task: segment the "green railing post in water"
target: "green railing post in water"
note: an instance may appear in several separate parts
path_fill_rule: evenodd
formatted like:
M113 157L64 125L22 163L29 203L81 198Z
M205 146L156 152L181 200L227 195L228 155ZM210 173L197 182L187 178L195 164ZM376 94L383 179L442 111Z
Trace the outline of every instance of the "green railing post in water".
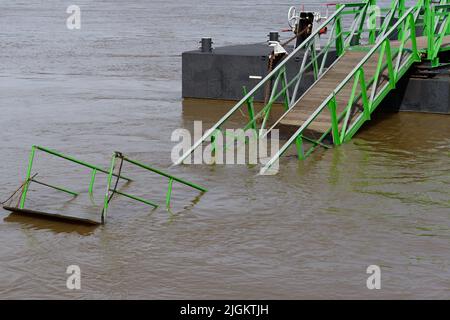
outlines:
M398 0L398 18L401 18L404 14L406 11L406 9L405 0ZM404 30L404 26L402 25L400 25L398 33L398 39L402 39L403 38Z
M341 143L338 124L337 115L337 101L335 96L333 93L333 97L330 101L328 105L330 112L331 116L332 130L333 141L335 145L339 145Z
M336 25L335 29L336 35L335 34L336 40L336 45L335 43L337 55L340 56L344 54L344 40L343 33L342 20L341 16L337 16L336 19L335 23ZM336 4L336 10L338 11L343 9L344 5L340 4Z
M425 34L427 37L428 48L427 49L427 56L428 60L432 61L433 60L435 55L434 50L434 37L435 39L434 30L434 11L431 5L431 0L424 0L424 8L425 12L424 16L425 24Z
M282 92L284 92L284 98L283 102L285 111L289 110L290 103L289 96L289 85L287 79L287 72L286 68L283 68L282 88ZM317 60L317 57L316 59L316 63L312 64L314 65L315 75L317 79L318 76L319 68Z
M170 208L170 203L172 190L173 180L172 178L169 179L168 190L166 196L166 207L169 208Z
M93 197L93 190L95 182L96 175L97 171L96 169L93 169L91 175L91 179L88 192L91 197Z
M304 150L303 145L303 140L301 135L299 136L298 136L296 140L296 144L298 159L300 160L304 160L305 158Z
M377 17L377 12L376 7L377 9L377 4L376 0L369 0L369 4L370 8L369 10L370 14L369 19L369 27L370 25L369 34L369 44L375 44L377 31L376 29L378 16Z
M111 160L110 170L107 179L107 185L105 194L104 199L104 206L101 217L102 223L105 223L110 199L109 197L111 186L112 181L113 173L115 166L116 158L114 155Z
M30 155L29 160L24 188L22 192L19 208L22 209L24 208L26 198L30 182L31 173L35 154L36 147L32 145L32 149Z

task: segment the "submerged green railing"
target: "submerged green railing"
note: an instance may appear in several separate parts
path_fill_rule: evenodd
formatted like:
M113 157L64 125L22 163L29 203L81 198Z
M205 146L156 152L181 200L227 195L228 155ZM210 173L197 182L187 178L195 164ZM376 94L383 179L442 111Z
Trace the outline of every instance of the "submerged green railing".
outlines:
M159 206L155 202L130 194L123 192L117 189L120 180L124 180L131 183L132 179L121 174L123 162L127 162L131 164L169 179L168 188L166 195L166 207L169 208L172 194L173 183L177 182L203 192L207 192L206 188L172 175L150 166L129 158L119 152L115 152L112 158L110 167L108 170L81 160L63 154L54 150L39 146L32 146L29 159L25 182L21 188L22 190L18 207L20 209L24 209L30 184L34 183L77 197L79 193L64 187L58 186L37 180L36 178L37 174L33 174L33 166L36 155L36 151L40 151L87 168L92 169L89 184L87 191L90 197L93 197L93 192L97 173L102 173L107 175L107 186L102 209L101 218L103 224L106 220L106 216L111 199L115 194L120 195L156 208ZM117 159L121 160L118 174L114 172L116 167ZM112 189L112 181L115 176L116 180L115 185Z
M207 192L207 189L198 185L174 176L155 168L124 156L121 152L115 152L112 158L107 183L107 190L104 199L104 205L102 213L102 222L106 217L110 201L115 194L117 194L128 198L151 206L157 209L158 205L152 201L141 198L134 195L128 194L117 190L117 184L120 177L120 173L123 163L126 162L142 169L155 173L168 179L168 187L166 195L166 207L170 208L173 184L175 182L185 185L203 192ZM119 174L117 175L113 173L118 158L120 161ZM114 176L117 177L115 188L111 188L112 184L112 180Z
M22 209L24 208L28 190L31 182L34 182L59 191L69 194L73 196L78 196L78 193L65 188L60 187L38 181L31 176L32 172L33 164L35 159L36 151L40 151L60 158L77 164L88 168L92 169L92 172L90 182L88 189L88 193L93 196L93 189L97 172L109 175L110 172L100 167L61 153L44 147L38 146L32 146L30 154L25 183L21 196L19 208ZM123 176L119 177L127 181L132 181L131 179Z

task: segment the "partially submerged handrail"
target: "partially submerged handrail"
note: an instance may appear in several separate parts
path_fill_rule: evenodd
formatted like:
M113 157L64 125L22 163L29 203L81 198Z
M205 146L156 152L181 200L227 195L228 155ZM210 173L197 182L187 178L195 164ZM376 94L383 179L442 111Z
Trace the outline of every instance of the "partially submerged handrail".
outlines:
M30 155L27 171L25 183L22 193L19 205L20 210L24 208L29 185L32 182L34 182L53 189L77 196L79 193L57 186L56 186L32 179L31 176L35 155L37 150L47 153L60 158L77 164L91 169L93 170L89 187L89 194L92 195L92 189L94 184L95 176L96 172L100 172L106 174L110 172L100 167L61 153L51 149L36 145L33 145ZM129 181L133 181L131 179L123 176L119 178Z
M103 209L101 215L102 223L104 223L109 204L114 194L117 194L151 206L157 208L157 204L150 200L144 199L135 195L128 194L117 189L119 180L123 180L130 182L134 180L126 177L121 174L122 165L124 161L169 179L169 184L166 196L166 205L169 209L173 184L174 181L198 190L204 193L208 190L201 186L170 174L163 171L129 158L118 152L114 152L109 170L106 170L100 167L64 154L48 148L35 145L32 147L28 164L26 179L23 185L15 193L22 189L22 193L20 196L20 201L17 209L24 209L26 199L29 186L31 182L69 194L77 198L80 193L58 186L36 180L35 178L37 174L31 175L37 149L38 150L79 165L92 169L91 178L89 185L88 193L92 196L94 182L97 172L107 174L107 189L103 204ZM121 159L119 174L114 172L117 158ZM113 176L117 178L114 188L111 188Z
M251 99L258 89L260 89L268 81L279 72L281 71L283 67L287 64L291 57L293 57L300 51L304 49L311 44L311 41L314 41L316 36L318 36L321 30L323 29L337 17L345 8L358 6L355 4L350 4L348 5L344 5L339 8L323 23L300 45L289 54L289 56L279 63L277 67L272 71L251 90L232 108L211 128L187 151L173 164L174 166L179 165L189 156L190 156L195 149L199 147L201 143L207 139L226 121L240 108L250 99ZM359 3L359 5L365 5L365 3Z
M124 161L143 169L152 172L169 179L168 188L166 195L166 208L169 209L171 199L173 184L174 181L198 190L203 193L208 191L207 189L199 185L174 176L161 170L135 160L131 159L120 152L115 152L112 157L110 169L107 182L107 187L104 199L104 204L101 217L103 223L105 221L109 206L109 202L115 194L121 195L128 198L151 206L157 209L158 205L152 201L130 194L117 190L117 181L116 183L116 187L112 188L112 178L114 175L114 171L117 159L121 159L121 162L118 176L120 177L122 165Z
M61 158L78 164L103 173L108 175L109 171L98 166L94 165L88 163L70 156L64 155L63 154L51 149L40 146L33 146L37 149ZM132 181L132 179L124 176L121 176L121 178L128 181Z

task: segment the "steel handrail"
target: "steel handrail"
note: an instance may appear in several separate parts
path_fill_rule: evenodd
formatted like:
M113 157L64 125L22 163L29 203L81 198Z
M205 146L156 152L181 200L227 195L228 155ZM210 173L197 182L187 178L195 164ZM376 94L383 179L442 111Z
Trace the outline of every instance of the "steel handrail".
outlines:
M389 38L406 19L410 17L410 16L414 10L421 10L417 7L412 7L405 12L405 13L384 36L380 39L360 62L347 76L313 113L302 125L291 137L286 143L272 158L261 170L261 174L262 173L266 172L292 144L303 132L317 117L336 95L336 93L340 92L345 85L352 79L361 68L384 43L385 41L389 41Z
M280 64L272 71L251 90L232 108L211 128L187 151L173 164L173 166L180 165L187 157L191 155L193 151L199 147L201 143L207 139L226 121L254 95L258 89L259 89L264 85L284 67L292 57L300 51L304 49L311 44L319 34L319 32L333 21L348 7L355 7L358 5L365 5L365 3L359 3L357 4L347 4L340 7L305 40L302 44L292 51L287 58L280 62Z

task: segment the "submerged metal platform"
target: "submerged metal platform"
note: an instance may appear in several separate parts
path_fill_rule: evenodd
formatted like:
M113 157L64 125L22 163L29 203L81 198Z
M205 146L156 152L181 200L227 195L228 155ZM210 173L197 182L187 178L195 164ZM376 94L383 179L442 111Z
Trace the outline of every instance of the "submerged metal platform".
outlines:
M62 222L80 224L92 226L98 226L102 224L101 222L85 218L77 217L45 212L26 209L21 209L14 207L4 206L3 209L11 212L11 213L28 216L39 218L49 219Z

